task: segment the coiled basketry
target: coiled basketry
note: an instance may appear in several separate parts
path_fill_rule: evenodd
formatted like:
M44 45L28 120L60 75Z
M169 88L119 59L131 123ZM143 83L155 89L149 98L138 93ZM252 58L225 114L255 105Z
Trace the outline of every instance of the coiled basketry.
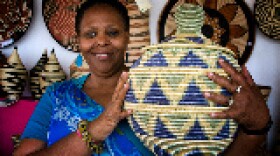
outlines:
M134 64L130 70L130 88L126 96L125 103L125 109L133 109L134 113L129 119L129 123L136 134L143 142L147 147L157 155L190 155L194 154L209 155L217 155L223 152L232 141L237 130L237 125L232 119L213 119L209 117L209 113L222 111L229 108L212 102L204 98L203 93L208 92L219 93L225 95L231 95L228 91L209 80L207 76L207 72L214 72L227 77L227 75L217 62L221 57L238 69L240 68L234 54L231 50L216 45L201 35L200 29L202 25L203 17L203 9L198 6L190 4L184 4L179 6L175 15L178 30L176 35L166 39L163 43L146 47L143 49L145 52L138 61Z

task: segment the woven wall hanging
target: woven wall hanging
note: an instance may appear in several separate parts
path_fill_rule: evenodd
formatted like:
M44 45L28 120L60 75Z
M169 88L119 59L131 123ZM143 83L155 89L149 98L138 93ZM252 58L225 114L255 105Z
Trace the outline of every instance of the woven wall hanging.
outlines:
M160 18L158 24L158 41L164 40L167 36L174 35L176 31L176 26L174 16L175 8L179 5L183 3L191 3L198 4L204 7L204 9L206 16L202 30L203 35L222 46L230 49L236 53L236 57L240 64L244 64L250 56L255 40L255 32L253 19L251 11L243 0L228 0L224 1L220 0L169 0L163 10Z
M256 23L261 32L262 32L267 36L273 39L279 40L280 38L280 1L278 0L256 0L254 8L254 13L256 21Z
M0 48L3 48L8 46L19 40L24 34L27 30L31 22L32 15L33 11L33 0L4 0L0 1Z

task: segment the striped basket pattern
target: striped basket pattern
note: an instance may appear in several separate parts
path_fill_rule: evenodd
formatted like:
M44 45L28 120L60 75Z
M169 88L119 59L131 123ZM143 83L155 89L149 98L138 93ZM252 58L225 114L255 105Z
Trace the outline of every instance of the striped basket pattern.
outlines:
M178 34L167 39L162 43L157 45L153 45L143 48L144 54L132 66L130 70L130 87L126 95L125 104L125 109L133 109L134 113L129 119L130 125L136 134L147 147L157 155L216 155L224 151L231 142L234 137L237 130L237 125L232 119L213 119L208 116L210 112L222 111L228 108L212 102L204 98L203 93L207 91L218 93L225 95L231 95L228 91L209 80L207 76L207 72L214 72L227 77L227 75L218 63L218 58L223 58L234 67L240 70L237 60L233 51L216 45L209 40L202 36L199 28L202 24L203 18L203 9L199 6L188 4L182 4L177 10Z

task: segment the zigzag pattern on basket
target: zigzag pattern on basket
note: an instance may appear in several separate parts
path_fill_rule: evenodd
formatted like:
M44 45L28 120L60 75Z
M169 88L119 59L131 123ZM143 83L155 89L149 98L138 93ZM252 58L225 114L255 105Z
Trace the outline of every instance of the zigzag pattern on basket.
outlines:
M226 95L230 94L226 90L214 83L209 80L207 76L199 75L194 75L197 71L192 75L185 76L185 73L176 73L179 71L173 71L173 73L166 68L166 71L171 73L155 73L152 69L151 73L139 73L130 76L130 88L126 95L126 102L137 103L153 104L166 105L185 105L216 106L215 104L205 99L202 92L210 91ZM156 68L155 70L159 71L165 69L160 69Z
M220 57L224 59L232 65L237 68L239 67L237 61L234 57L232 53L225 53L224 49L202 49L198 47L191 48L187 48L177 46L179 47L175 48L177 47L161 47L152 49L148 49L148 51L144 53L140 59L135 62L131 68L142 67L167 67L165 66L172 67L188 67L211 68L221 68L218 63L217 61Z
M182 114L179 118L177 114L172 115L165 113L160 113L156 116L151 112L139 110L133 117L131 115L130 120L131 124L137 136L143 140L144 140L145 144L150 146L158 156L165 153L164 149L168 151L172 155L177 154L178 146L183 149L185 149L180 152L185 153L192 153L203 154L210 153L217 156L217 153L213 153L215 148L219 148L225 144L231 142L233 135L236 130L236 124L226 119L218 119L213 121L205 119L207 114L197 116L197 115L190 116L189 114ZM211 145L208 144L211 139ZM157 148L159 145L162 149Z
M17 102L21 96L24 90L26 83L28 73L27 72L25 67L22 62L18 53L18 51L17 47L14 47L12 54L8 57L7 62L0 70L0 81L1 86L0 86L3 90L3 91L7 93L7 97L5 99L1 100L0 101L0 107L6 107L11 105Z
M144 110L138 110L131 119L133 127L136 133L143 135L154 136L154 137L163 138L175 139L186 140L221 140L233 137L231 134L236 128L236 124L232 122L228 119L222 119L208 120L209 117L206 112L202 114L181 114L179 115L175 114L171 114L165 113L161 111L152 110L155 111L157 115L153 114L145 107L144 106ZM210 130L212 131L205 131Z

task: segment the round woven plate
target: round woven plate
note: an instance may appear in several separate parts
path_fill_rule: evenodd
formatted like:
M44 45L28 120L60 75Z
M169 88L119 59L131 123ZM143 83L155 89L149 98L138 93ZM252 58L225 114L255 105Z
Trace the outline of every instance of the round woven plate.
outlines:
M279 40L280 38L280 1L278 0L256 0L254 9L254 13L256 21L256 23L260 30L262 32L267 36L273 39Z
M71 51L78 52L77 37L75 30L75 21L76 11L80 4L87 0L76 0L72 1L66 0L43 0L43 12L44 20L48 29L50 33L57 42L61 45L67 49ZM126 54L126 62L129 67L132 63L140 57L141 53L141 49L142 47L150 45L149 22L149 16L148 12L142 13L136 4L135 0L119 0L126 5L130 18L130 42L128 45L128 50Z
M167 37L176 34L176 26L174 18L174 13L177 6L185 2L198 4L204 7L204 9L206 16L202 30L203 35L222 46L230 49L235 52L240 65L241 64L244 64L249 57L252 51L254 43L255 37L255 31L253 22L253 18L250 10L243 0L229 0L225 1L211 0L204 1L198 0L169 0L163 10L160 18L158 24L158 41L162 41Z
M10 1L6 0L4 1L0 1L0 48L3 48L8 46L19 40L24 34L27 30L31 22L33 7L33 0L16 0Z
M63 0L43 0L43 15L45 23L49 31L52 36L58 43L64 47L69 50L77 51L78 49L77 40L75 30L75 20L76 12L75 12L81 3L82 3L86 0L77 0L73 1Z

